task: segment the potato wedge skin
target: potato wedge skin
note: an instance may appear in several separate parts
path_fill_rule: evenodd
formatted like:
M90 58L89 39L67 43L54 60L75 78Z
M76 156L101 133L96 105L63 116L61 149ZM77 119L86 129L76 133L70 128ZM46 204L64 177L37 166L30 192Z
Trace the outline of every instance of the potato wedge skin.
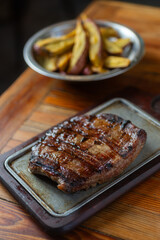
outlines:
M91 75L93 72L90 65L86 65L83 70L82 74L85 75Z
M33 49L33 54L36 56L45 56L43 57L48 56L48 52L42 47L37 46L39 45L34 44L33 48L32 51Z
M106 58L104 63L106 68L112 69L117 68L124 68L129 66L130 64L130 59L122 57L114 56L110 56Z
M99 67L103 65L103 61L102 57L103 53L103 44L102 39L99 28L96 23L92 20L88 18L87 18L83 20L85 29L88 33L89 39L89 57L90 61L94 66Z
M76 30L75 43L72 52L71 61L70 59L70 64L68 72L70 74L77 75L75 74L80 74L86 65L87 61L88 52L89 46L88 38L86 33L84 29L81 21L78 21L77 23Z

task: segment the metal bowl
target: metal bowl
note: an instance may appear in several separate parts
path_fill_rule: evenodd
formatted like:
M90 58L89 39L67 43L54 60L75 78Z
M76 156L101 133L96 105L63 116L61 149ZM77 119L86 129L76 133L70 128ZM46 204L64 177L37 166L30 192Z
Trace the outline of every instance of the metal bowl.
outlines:
M97 20L96 22L99 26L106 27L111 27L115 29L119 34L121 38L130 38L132 42L132 45L125 48L125 49L122 56L127 57L130 59L131 63L127 68L110 70L109 72L99 74L85 75L65 75L60 73L54 72L50 72L46 70L38 64L38 63L34 58L32 49L34 44L37 40L53 36L58 36L63 35L67 33L75 28L76 22L76 20L69 20L71 21L67 21L52 25L43 29L32 36L27 42L24 47L23 53L25 61L29 66L30 67L37 72L45 76L61 80L82 82L95 81L106 79L119 75L127 71L137 64L143 56L144 54L144 44L143 40L138 33L137 33L133 30L123 25L114 22Z

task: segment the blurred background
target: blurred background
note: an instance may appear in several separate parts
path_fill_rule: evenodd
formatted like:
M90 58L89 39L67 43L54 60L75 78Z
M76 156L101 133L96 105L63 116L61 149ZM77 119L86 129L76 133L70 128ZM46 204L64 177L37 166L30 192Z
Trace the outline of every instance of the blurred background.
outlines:
M13 82L27 67L23 59L23 48L25 43L34 33L47 26L61 21L72 19L76 18L88 4L92 2L92 0L28 0L0 0L0 26L1 30L0 45L0 75L1 79L0 90L1 95ZM123 2L130 2L135 3L155 6L160 7L160 0L127 0ZM143 19L143 12L142 17Z

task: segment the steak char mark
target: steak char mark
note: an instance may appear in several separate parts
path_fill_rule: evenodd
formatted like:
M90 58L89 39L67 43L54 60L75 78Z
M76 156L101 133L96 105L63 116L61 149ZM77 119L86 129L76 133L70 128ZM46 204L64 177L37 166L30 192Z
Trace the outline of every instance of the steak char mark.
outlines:
M64 192L75 192L83 189L83 190L105 182L121 174L124 170L137 156L145 144L146 138L146 132L142 129L140 129L134 125L129 121L124 120L116 115L110 114L101 114L97 115L83 115L75 117L58 125L48 132L46 133L45 137L38 142L32 149L32 153L29 165L29 169L32 173L45 175L58 183L57 187Z

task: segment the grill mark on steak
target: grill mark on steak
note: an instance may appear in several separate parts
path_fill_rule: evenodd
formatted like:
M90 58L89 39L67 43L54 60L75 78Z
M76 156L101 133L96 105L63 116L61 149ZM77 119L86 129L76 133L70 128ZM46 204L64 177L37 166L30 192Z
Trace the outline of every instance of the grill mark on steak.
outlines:
M59 162L63 162L63 164L65 164L70 161L73 161L73 159L77 158L81 161L81 165L84 166L86 166L87 164L88 172L91 174L94 170L95 172L95 165L97 169L97 172L99 172L100 164L97 159L93 156L91 156L88 154L84 152L79 151L79 149L73 149L72 146L65 144L67 143L61 142L55 142L54 144L50 143L44 144L43 147L46 146L52 147L53 149L53 151L57 151L61 152L61 156L57 157L59 158ZM44 156L43 154L39 153L39 156L43 158L45 158L44 157L50 161L51 160L52 160L51 156ZM65 161L62 161L62 159L64 159L66 155L67 153L67 157Z
M42 167L44 171L48 170L50 174L54 175L58 175L62 177L63 177L62 173L57 171L56 168L53 167L55 166L51 165L44 164L44 160L46 159L42 158L38 157L39 158L36 158L36 160L34 164L36 165L34 166L41 167ZM32 156L31 158L32 164L34 162L35 158L35 157ZM43 160L43 164L42 162Z
M44 154L39 151L39 156L42 158L47 160L46 163L47 164L54 164L54 168L57 169L59 163L68 164L66 163L74 160L74 159L78 157L79 160L83 160L81 162L81 166L85 168L86 164L88 169L87 172L91 174L95 169L95 166L94 161L92 164L91 160L93 160L93 157L88 160L87 156L85 161L84 154L83 157L81 153L81 155L75 151L73 151L73 155L71 152L68 145L68 150L66 145L61 147L63 148L59 149L58 150L60 142L57 146L52 144L42 144L44 145L40 147L44 148L46 146L52 147L53 151L60 152L60 154L61 155L57 156L57 160L58 164L56 165L53 163L52 158L50 155L45 156ZM96 164L97 169L97 173L99 171L98 169L99 165L97 165ZM99 164L98 161L96 162Z
M117 143L118 142L111 137L113 136L108 136L104 131L100 129L97 132L97 129L94 129L94 134L88 134L88 137L87 135L87 131L83 132L85 131L72 131L67 129L66 133L65 131L66 136L66 138L69 134L71 137L72 133L78 133L82 135L85 139L85 142L87 139L94 138L95 138L95 141L97 141L101 144L105 143L106 144L112 149L114 149L115 152L119 155L123 154L119 152L120 144L118 143L123 143L123 144L128 141L129 141L129 136L126 136L126 133L122 133L122 135L120 137L121 142ZM86 150L86 148L85 147L81 145L77 145L78 148L78 146L84 150ZM59 136L60 135L57 135L57 139ZM110 142L110 138L112 138L111 140ZM125 137L125 142L124 140Z
M121 125L121 129L124 130L127 126L127 125L131 123L129 120L124 120Z
M45 175L58 183L58 188L67 192L73 192L93 186L97 183L102 183L115 176L121 173L138 154L144 144L146 139L146 135L145 131L136 127L132 123L112 114L99 114L101 115L81 116L75 117L58 125L49 131L46 135L32 150L32 156L30 160L29 167L31 172Z
M52 179L57 176L64 180L66 182L72 185L72 186L76 186L77 184L82 183L84 182L85 178L80 176L74 171L73 171L70 169L62 169L63 167L58 170L58 171L54 169L55 168L51 165L47 165L45 159L41 158L38 158L35 163L34 162L36 168L35 173L41 171L41 174L47 176L49 174Z
M104 131L100 129L99 128L97 132L97 130L95 127L94 130L94 134L90 135L88 134L88 139L95 136L96 135L97 135L96 139L98 139L98 138L101 134L103 136L99 138L99 141L101 140L101 143L107 143L112 149L116 150L119 148L119 144L116 144L112 137L112 142L107 139L106 132L110 132L108 131ZM73 121L69 121L72 123L64 130L68 129L67 130L65 133L66 137L67 136L70 134L75 134L79 133L83 136L86 136L87 134L88 133L87 130L86 129L82 131L81 129L79 132L79 128L76 132L72 130L73 126L75 126L75 123ZM124 129L129 122L130 124L130 121L124 121L124 122L121 128ZM115 125L116 121L114 117L113 117L108 120ZM125 136L126 138L126 134L123 132L121 136L120 135L121 141ZM56 140L63 131L59 131L59 134L56 135L56 138L53 139ZM117 151L117 154L124 156L124 152L120 153ZM122 122L121 118L117 118L118 122L122 123ZM91 124L89 122L90 126L90 130L91 129L93 129L93 127L91 128ZM92 118L92 123L93 121L94 118ZM79 123L82 125L82 122ZM65 139L64 136L63 139ZM75 143L74 146L76 146ZM85 150L85 148L82 149ZM103 118L104 120L104 115ZM69 133L70 132L72 133ZM53 134L52 135L53 137ZM85 138L87 139L86 137ZM128 142L128 139L127 140Z
M95 159L94 155L87 151L89 149L85 148L84 148L80 145L75 144L70 142L65 142L65 139L63 140L58 139L58 143L57 140L57 138L51 139L52 140L46 139L45 143L49 145L48 146L54 147L56 151L57 150L63 150L63 151L68 153L71 154L73 153L73 155L78 156L87 164L92 166L90 167L93 168L93 165L95 170L95 163L97 168L99 167L97 166L102 167L100 166L99 165L102 163L98 162L97 163L97 159L101 161L104 161L104 159L106 160L115 158L115 155L119 153L116 152L115 154L113 151L108 152L104 155L98 156L97 154ZM93 144L89 147L92 147L96 141L99 141L99 144L101 145L105 143L107 143L107 141L104 141L100 139L98 140L98 138L96 137L94 137ZM63 145L64 143L63 149L58 149L59 145L61 146L61 142ZM78 150L81 149L83 150L83 155L81 154L82 152ZM65 144L66 146L66 148L64 148ZM93 163L91 162L94 161ZM96 163L95 162L96 160ZM98 163L98 165L97 164Z
M64 132L62 131L58 132L61 133L56 136L51 133L50 137L51 136L52 136L52 140L49 140L49 143L51 147L51 142L55 143L59 137L60 136L60 140L62 140L62 142L65 142L68 136L72 136L72 134L75 138L75 134L79 134L80 133L85 139L86 142L89 139L94 138L93 144L90 147L95 143L95 141L99 142L99 144L102 144L107 143L107 140L105 140L105 137L101 137L101 139L97 137L99 137L102 133L104 135L103 131L99 133L97 132L96 131L94 135L92 134L91 136L91 134L87 136L87 132L81 131L72 131L67 128L68 129ZM81 144L75 144L70 142L68 143L73 145L72 146L76 148L83 149L86 153L90 155L91 154L86 151L87 150L86 146L82 146ZM108 144L111 148L115 147L111 145L109 141L108 140ZM63 134L63 137L61 137L60 134ZM114 157L113 154L112 152L112 157ZM46 139L46 143L47 141L49 139ZM111 154L108 156L111 157ZM82 143L85 141L80 142ZM96 135L98 136L95 136ZM117 153L118 155L118 152Z
M117 148L119 147L118 144L115 144L115 140L114 142L112 138L112 142L108 141L106 138L106 136L102 136L101 138L102 144L103 142L108 143L108 144L110 147L115 149L115 147ZM98 131L99 129L99 134L96 130L95 128L94 131L95 129L94 135L92 134L88 135L88 138L92 137L96 135L100 136L101 134L104 135L105 135L104 131L102 130L101 132L99 128ZM77 134L77 132L80 133L82 135L86 136L87 134L87 132L85 132L81 130L82 131L76 131ZM68 132L70 130L71 132L71 129L75 124L71 124L67 129ZM115 118L111 117L113 118L109 119L110 121L115 123L116 122L112 120ZM123 137L122 135L121 139L124 138L125 134L123 132ZM129 123L129 121L126 122L125 120L125 125ZM119 121L122 119L118 118L118 122ZM57 139L58 137L60 135L57 135ZM75 135L75 133L73 130L72 133L73 131ZM93 117L92 120L94 119ZM73 121L71 122L73 123Z
M100 164L96 158L91 156L84 151L82 153L82 151L78 149L76 145L72 145L62 141L58 141L60 142L55 142L54 145L52 143L48 143L48 146L55 147L56 147L58 151L62 151L68 153L69 155L77 157L81 159L84 163L88 165L92 168L99 167L100 165Z
M90 128L92 131L93 129L92 133L88 133L88 129L84 129L79 131L78 126L77 128L74 132L74 129L71 129L71 125L69 129L68 127L65 133L66 135L66 136L70 134L76 133L80 134L85 137L85 139L93 137L96 137L97 140L101 140L103 142L107 143L110 147L111 148L115 150L117 150L117 154L119 154L118 150L120 146L119 145L116 140L112 138L112 141L109 140L112 136L107 135L107 132L108 134L110 130L108 127L107 131L106 131L99 129L93 128L91 129L91 126ZM124 133L123 132L121 137L120 135L121 141L122 144L124 141L122 141L124 137L129 138L129 136L126 137L125 135L127 134ZM57 139L59 135L57 135L56 137ZM126 139L127 142L130 139ZM53 134L52 137L54 137ZM62 133L61 131L60 133Z

